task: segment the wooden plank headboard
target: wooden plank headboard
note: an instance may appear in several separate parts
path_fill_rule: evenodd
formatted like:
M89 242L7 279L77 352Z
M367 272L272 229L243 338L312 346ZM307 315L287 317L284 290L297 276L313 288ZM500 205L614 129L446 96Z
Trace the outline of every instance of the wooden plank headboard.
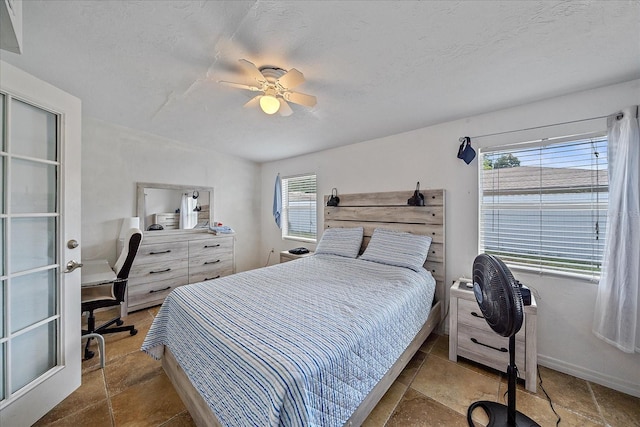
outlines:
M382 228L413 233L432 237L432 242L427 260L424 265L426 269L430 271L436 280L436 301L445 301L445 208L444 199L445 191L442 189L421 191L425 198L425 206L421 207L407 205L407 199L413 195L414 190L389 192L346 194L339 194L340 202L338 207L325 206L329 196L324 196L324 228L349 227L364 227L364 236L361 252L365 249L375 228Z

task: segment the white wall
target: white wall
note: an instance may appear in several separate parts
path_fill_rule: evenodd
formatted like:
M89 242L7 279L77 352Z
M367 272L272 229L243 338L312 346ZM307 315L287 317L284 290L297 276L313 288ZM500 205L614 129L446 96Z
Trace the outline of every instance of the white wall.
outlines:
M90 118L83 117L82 164L82 259L106 258L114 263L116 254L116 241L123 217L136 216L136 183L143 182L214 187L214 220L230 226L236 231L236 268L240 271L258 267L256 263L260 224L256 221L260 208L259 197L260 168L258 164L227 155L205 150L195 150L185 144Z
M348 146L262 165L262 204L261 209L262 237L260 254L264 263L269 249L284 250L301 244L282 240L272 216L273 185L277 172L283 176L311 172L317 173L319 194L327 195L334 186L342 193L406 190L409 198L417 180L423 188L444 188L446 192L446 284L458 277L470 275L473 261L478 252L478 171L477 158L470 166L456 158L459 137L481 135L535 127L608 115L623 107L640 103L640 79L630 82L555 98L487 114L476 116ZM595 338L590 331L597 286L589 282L515 272L517 278L534 289L538 295L538 348L540 364L640 396L640 354L626 354ZM475 148L579 133L606 130L606 120L600 119L471 140ZM322 230L322 207L318 207L318 224Z

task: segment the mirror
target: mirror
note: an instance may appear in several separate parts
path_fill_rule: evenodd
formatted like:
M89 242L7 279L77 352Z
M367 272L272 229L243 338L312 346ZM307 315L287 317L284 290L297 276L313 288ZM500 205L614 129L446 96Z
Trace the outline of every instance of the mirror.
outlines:
M160 232L173 231L206 231L213 219L212 203L213 199L213 188L209 187L189 186L166 184L144 183L137 183L137 214L140 219L140 228L144 231Z

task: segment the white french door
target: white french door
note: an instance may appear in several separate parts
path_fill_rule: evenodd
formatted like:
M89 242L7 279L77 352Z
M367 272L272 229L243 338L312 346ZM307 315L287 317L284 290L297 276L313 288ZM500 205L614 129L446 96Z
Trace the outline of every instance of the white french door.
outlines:
M30 426L79 386L81 377L80 272L66 267L71 260L80 261L80 135L81 107L78 99L0 60L0 174L2 181L0 192L0 347L0 426Z

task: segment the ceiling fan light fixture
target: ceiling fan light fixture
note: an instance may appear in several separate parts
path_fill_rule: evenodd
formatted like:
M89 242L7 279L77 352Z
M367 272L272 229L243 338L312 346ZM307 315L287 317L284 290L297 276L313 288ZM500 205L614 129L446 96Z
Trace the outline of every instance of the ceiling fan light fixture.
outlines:
M260 98L260 107L265 113L270 115L275 114L279 110L280 106L280 101L275 97L271 95L265 95Z

